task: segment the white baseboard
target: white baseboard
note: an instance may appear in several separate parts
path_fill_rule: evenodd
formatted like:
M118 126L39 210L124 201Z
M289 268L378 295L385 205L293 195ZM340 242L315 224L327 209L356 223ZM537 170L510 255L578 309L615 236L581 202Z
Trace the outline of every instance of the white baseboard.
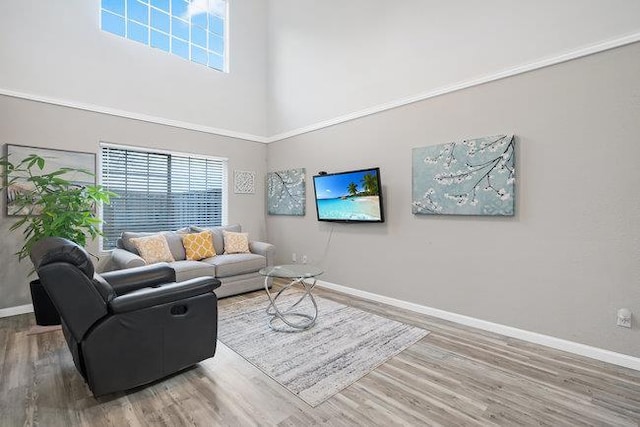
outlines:
M333 290L365 299L382 303L453 322L491 332L564 351L640 371L640 358L635 357L587 345L517 328L491 322L397 299L332 283L318 280L317 286ZM0 309L0 318L8 317L33 312L33 304L28 304L19 306Z
M0 318L8 317L23 314L30 313L34 311L32 304L27 304L25 305L5 308L0 310Z
M640 371L640 358L635 357L595 347L504 325L478 319L401 300L324 281L318 280L317 286L333 290L365 299L382 303L401 308L483 330L568 352L624 367Z

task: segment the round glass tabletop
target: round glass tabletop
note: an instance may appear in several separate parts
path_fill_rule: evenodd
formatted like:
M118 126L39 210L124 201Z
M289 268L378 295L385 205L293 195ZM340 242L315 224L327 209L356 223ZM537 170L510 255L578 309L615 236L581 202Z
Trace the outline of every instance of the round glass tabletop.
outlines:
M317 276L323 274L323 270L315 266L307 264L292 264L288 265L280 265L259 269L259 274L270 277L285 278L308 278Z

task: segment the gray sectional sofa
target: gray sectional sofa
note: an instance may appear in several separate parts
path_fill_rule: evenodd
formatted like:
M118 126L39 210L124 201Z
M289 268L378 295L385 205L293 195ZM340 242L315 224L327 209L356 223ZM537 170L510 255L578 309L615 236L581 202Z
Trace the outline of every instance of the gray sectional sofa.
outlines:
M215 291L218 298L234 295L260 289L264 286L264 278L258 272L261 268L273 265L275 257L275 249L273 245L264 242L250 241L249 248L251 253L229 254L224 255L224 247L223 230L235 232L241 232L241 226L237 224L225 226L208 228L190 227L175 231L166 231L161 233L165 235L172 254L176 261L168 264L176 271L176 281L179 282L202 276L215 276L222 284ZM111 262L114 269L118 270L146 265L145 261L139 256L137 251L130 239L158 233L123 232L121 238L116 242L117 248L112 251ZM198 261L186 260L186 256L180 235L181 233L198 232L206 229L212 231L214 248L218 255Z

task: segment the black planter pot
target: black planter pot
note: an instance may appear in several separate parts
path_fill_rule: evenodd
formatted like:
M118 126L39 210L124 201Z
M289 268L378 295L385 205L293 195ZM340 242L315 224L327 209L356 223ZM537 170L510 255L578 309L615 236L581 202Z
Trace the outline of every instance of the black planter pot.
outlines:
M57 325L61 324L60 317L48 294L39 280L30 281L30 287L36 323L41 326Z

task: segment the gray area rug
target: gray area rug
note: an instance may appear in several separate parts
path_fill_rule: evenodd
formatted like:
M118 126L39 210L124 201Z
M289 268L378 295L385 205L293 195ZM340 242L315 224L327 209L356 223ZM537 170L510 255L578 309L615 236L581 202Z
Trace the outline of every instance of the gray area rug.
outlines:
M259 369L310 405L314 407L361 378L381 364L427 335L428 331L379 316L320 297L316 297L320 313L315 325L308 330L293 332L278 332L271 329L268 324L269 317L265 312L269 300L265 295L219 308L218 339ZM299 293L280 297L279 306L295 301ZM311 306L300 304L302 310ZM278 319L275 326L283 325Z

